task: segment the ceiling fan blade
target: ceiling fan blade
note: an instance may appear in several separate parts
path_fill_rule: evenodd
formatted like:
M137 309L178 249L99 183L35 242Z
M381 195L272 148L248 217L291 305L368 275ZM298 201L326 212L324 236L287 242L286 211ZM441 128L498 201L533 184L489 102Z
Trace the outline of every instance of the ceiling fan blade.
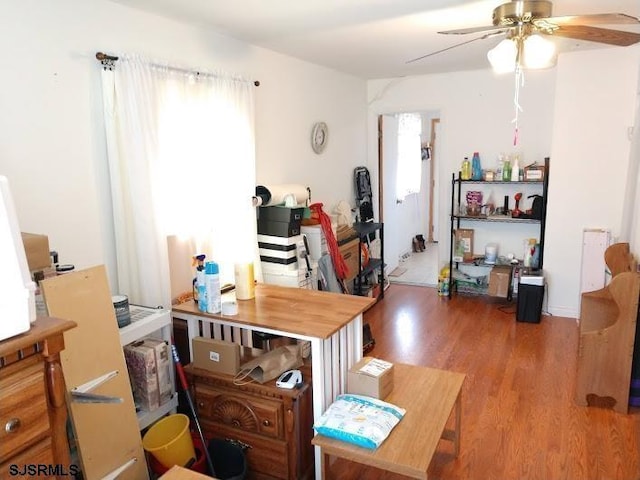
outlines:
M467 28L442 31L436 33L443 34L450 34L461 35L465 34L492 31L504 31L505 26L499 25L501 26L491 25L492 26L471 27Z
M560 26L569 25L604 25L627 24L640 24L640 20L636 17L620 13L606 13L604 14L576 15L570 16L563 16L544 18L532 20L535 25L541 22L546 22Z
M407 64L415 62L423 59L452 49L461 46L471 43L478 40L482 40L505 33L506 31L504 28L503 30L495 32L488 33L482 36L474 38L470 40L456 44L434 52L415 58L405 62Z
M640 34L631 32L609 29L600 28L582 25L565 25L553 31L552 35L557 36L606 44L618 46L629 46L634 44L640 42Z

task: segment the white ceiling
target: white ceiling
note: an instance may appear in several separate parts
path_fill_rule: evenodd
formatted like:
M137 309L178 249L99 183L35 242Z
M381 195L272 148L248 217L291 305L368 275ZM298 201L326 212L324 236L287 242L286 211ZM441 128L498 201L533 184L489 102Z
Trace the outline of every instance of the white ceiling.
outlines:
M196 25L209 27L222 34L265 48L366 79L487 68L486 52L500 41L501 37L474 41L410 64L406 61L482 36L481 34L455 35L441 35L438 31L458 28L491 25L492 10L507 0L481 0L475 1L453 0L111 0L118 3ZM640 18L640 0L554 0L553 5L553 16L604 13L623 13ZM618 48L590 42L555 38L559 51L595 48ZM618 25L608 27L640 33L640 26Z

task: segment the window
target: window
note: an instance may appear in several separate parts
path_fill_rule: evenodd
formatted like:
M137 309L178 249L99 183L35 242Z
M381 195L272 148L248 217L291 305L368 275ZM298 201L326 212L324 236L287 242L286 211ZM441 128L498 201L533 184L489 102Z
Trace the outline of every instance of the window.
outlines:
M408 195L420 192L421 180L421 135L422 125L421 118L418 114L405 113L398 116L398 152L397 190L397 198L400 202Z

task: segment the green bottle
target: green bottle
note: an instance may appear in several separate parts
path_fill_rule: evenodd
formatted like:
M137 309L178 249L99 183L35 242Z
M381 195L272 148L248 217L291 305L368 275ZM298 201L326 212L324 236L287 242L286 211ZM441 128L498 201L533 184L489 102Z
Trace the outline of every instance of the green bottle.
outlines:
M505 160L503 168L503 173L502 180L505 181L511 181L512 169L511 164L509 160Z

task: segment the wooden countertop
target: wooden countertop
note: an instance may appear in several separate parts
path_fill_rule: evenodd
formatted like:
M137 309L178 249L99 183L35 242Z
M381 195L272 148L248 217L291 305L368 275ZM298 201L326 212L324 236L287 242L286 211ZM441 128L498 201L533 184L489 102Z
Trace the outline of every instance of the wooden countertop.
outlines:
M188 314L240 323L245 325L289 332L293 334L326 339L341 329L355 317L365 311L376 302L375 298L263 284L256 284L255 298L250 300L238 300L238 315L211 314L200 312L193 300L172 307L172 312Z
M28 331L0 342L0 357L4 356L17 351L31 346L51 336L76 327L76 322L50 317L38 317L35 322Z

